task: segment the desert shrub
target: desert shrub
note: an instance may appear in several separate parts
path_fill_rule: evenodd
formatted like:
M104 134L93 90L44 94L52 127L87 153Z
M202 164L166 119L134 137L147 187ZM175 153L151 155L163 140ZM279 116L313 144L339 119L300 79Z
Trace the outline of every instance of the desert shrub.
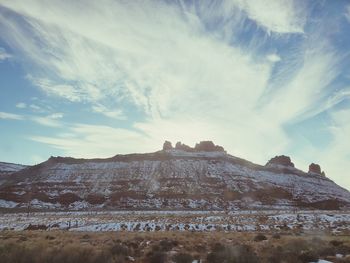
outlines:
M197 252L202 253L206 251L206 247L205 246L201 244L197 244L196 246L195 244L194 250Z
M186 253L178 253L180 254L176 254L173 258L173 261L176 263L192 263L193 259L193 258L190 254Z
M176 241L166 239L159 241L159 246L160 250L165 251L170 251L172 248L177 246L178 244L178 242Z
M165 263L166 261L166 253L159 251L154 251L154 252L149 254L148 259L148 261L146 262L153 263Z
M288 243L287 242L283 248L286 252L295 254L299 254L302 252L300 251L305 251L309 250L309 245L305 240L301 239L292 239L294 240L290 240Z
M277 233L276 233L272 235L272 238L275 239L280 239L281 237L281 235Z
M268 261L266 262L273 263L278 263L283 262L284 258L283 249L281 246L279 246L275 248L271 248L270 252L269 250L269 255L267 257Z
M312 260L308 261L307 262L308 258L314 258L314 255L316 255L312 249L310 249L310 244L304 240L300 239L294 239L290 240L282 246L278 246L267 251L267 257L269 263L278 263L282 262L289 263L295 263L312 262Z
M316 253L317 252L311 251L305 251L307 252L302 252L298 257L299 261L303 263L316 262L318 261L319 257Z
M267 237L264 235L262 234L258 234L254 237L254 241L259 242L260 241L267 240Z
M257 256L249 246L245 245L224 246L220 245L216 245L213 249L212 252L209 253L207 257L207 261L211 263L220 263L224 262L229 263L252 263L259 262L258 258Z
M48 235L45 237L45 239L49 240L53 240L56 238L54 236Z
M324 257L328 256L332 256L336 254L335 248L332 246L322 246L318 248L317 251L320 256Z
M24 246L19 244L7 244L0 247L0 262L27 263L96 263L107 263L112 262L112 257L111 253L104 251L96 251L90 248L84 248L77 246L66 246L60 249L56 248L52 249L42 244L28 246ZM121 263L125 261L122 260L117 260Z
M128 254L128 247L125 246L119 243L118 243L116 244L115 244L110 247L110 251L112 255L114 255L127 256Z
M335 240L331 240L329 243L333 246L334 246L336 247L341 245L345 242L341 241Z
M80 238L83 239L90 239L91 238L90 235L86 234L85 234Z
M338 254L342 254L345 255L350 254L350 247L346 245L340 245L335 248L335 252Z

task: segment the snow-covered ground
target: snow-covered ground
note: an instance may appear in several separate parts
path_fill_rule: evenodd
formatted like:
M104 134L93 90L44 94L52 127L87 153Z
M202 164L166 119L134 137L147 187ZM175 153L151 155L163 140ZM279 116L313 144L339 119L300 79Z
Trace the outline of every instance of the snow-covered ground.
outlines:
M275 211L238 211L231 213L220 211L122 211L97 212L94 211L90 212L41 212L28 214L22 213L10 213L0 214L0 230L48 229L46 230L61 229L75 231L137 231L141 232L146 231L240 231L287 231L291 230L306 231L322 231L336 233L350 233L350 212L328 211L300 211L297 213L291 213Z

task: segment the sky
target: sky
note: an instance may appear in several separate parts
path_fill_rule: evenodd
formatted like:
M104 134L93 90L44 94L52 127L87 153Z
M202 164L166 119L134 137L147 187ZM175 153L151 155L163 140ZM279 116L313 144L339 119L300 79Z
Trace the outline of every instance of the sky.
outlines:
M190 1L64 0L0 0L0 161L28 164L40 163L51 156L96 157L110 157L120 153L149 152L160 150L165 140L180 141L192 146L202 140L211 140L222 146L231 154L263 165L272 157L283 154L290 155L297 168L306 171L311 162L319 163L327 176L342 186L350 190L350 0L264 0Z

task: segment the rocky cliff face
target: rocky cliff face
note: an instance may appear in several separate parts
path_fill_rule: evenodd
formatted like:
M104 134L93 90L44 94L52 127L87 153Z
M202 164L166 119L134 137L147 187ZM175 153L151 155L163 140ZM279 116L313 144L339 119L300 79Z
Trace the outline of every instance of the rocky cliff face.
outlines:
M0 206L10 208L28 207L42 209L70 209L74 210L87 209L229 209L281 209L295 207L302 208L339 209L350 204L350 193L336 184L326 177L316 173L306 173L295 168L289 157L276 157L269 161L266 166L258 165L242 159L227 154L221 146L217 146L211 142L201 142L193 148L180 143L173 147L170 142L166 142L162 150L154 153L142 154L119 155L106 159L81 159L54 157L40 164L15 173L0 183Z

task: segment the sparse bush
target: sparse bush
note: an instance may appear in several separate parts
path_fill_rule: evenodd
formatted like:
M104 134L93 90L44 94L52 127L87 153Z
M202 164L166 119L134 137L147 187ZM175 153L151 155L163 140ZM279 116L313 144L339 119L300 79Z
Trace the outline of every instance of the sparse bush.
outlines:
M317 262L319 258L319 256L313 251L305 251L307 252L302 252L299 256L298 258L300 262L305 263L313 262Z
M281 237L281 235L277 233L276 233L272 235L272 238L275 239L280 239Z
M262 234L259 234L254 237L254 241L258 242L262 241L267 240L267 237L266 236Z
M149 255L148 260L149 263L165 263L166 261L166 253L159 251L155 251Z
M160 250L165 251L170 251L172 248L177 246L178 244L178 242L176 241L174 241L166 239L165 240L161 240L159 243Z
M128 254L128 247L125 246L121 244L118 243L113 245L112 246L110 249L111 254L114 255L123 256L127 256Z
M213 249L213 251L209 253L207 257L207 261L211 263L220 263L224 262L231 263L252 263L259 262L257 256L250 247L246 245L224 246L216 245Z
M336 240L331 240L329 243L334 246L336 247L341 245L345 242Z
M173 261L176 263L192 263L193 259L193 258L190 254L186 253L178 253L180 254L176 254L173 258Z
M341 245L337 247L336 246L335 250L337 254L341 254L345 255L350 254L350 247L346 245Z

